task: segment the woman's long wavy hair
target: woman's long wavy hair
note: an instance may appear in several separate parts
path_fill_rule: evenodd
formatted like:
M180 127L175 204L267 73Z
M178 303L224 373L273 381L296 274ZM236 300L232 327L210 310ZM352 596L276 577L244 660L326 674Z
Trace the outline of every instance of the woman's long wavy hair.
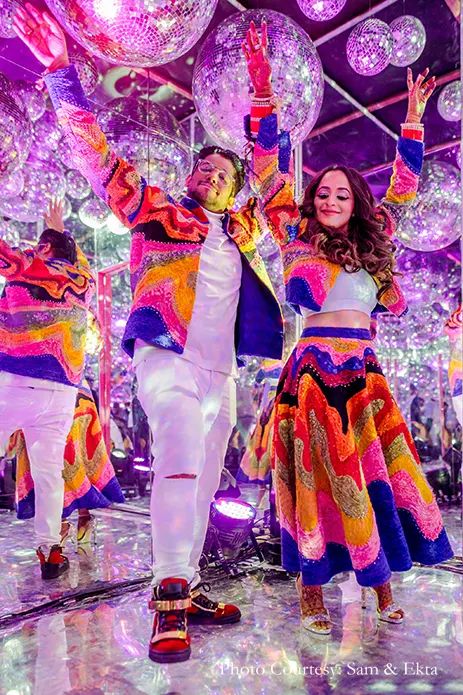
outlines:
M341 266L348 272L355 272L362 268L377 278L380 283L379 297L392 285L393 277L396 273L394 255L396 248L386 231L386 221L384 216L378 213L374 197L366 181L356 169L341 165L328 166L316 175L306 189L300 211L303 219L307 218L307 225L302 238L310 243L315 253ZM337 169L344 173L348 180L354 196L354 207L352 216L349 222L347 235L333 228L325 227L316 219L314 199L321 181L326 173Z

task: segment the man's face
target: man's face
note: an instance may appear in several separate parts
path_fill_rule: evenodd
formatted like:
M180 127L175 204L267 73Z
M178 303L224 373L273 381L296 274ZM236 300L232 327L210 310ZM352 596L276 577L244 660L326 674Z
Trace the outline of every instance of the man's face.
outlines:
M222 212L230 208L234 201L235 177L235 170L231 161L219 154L214 153L199 161L196 165L193 171L186 181L187 187L187 194L205 208L212 212Z

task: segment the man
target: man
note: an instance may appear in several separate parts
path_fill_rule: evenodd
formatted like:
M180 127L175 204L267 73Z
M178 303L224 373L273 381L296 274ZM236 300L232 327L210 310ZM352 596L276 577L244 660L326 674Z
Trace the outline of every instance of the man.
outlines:
M81 380L84 363L84 349L87 321L87 310L94 283L88 264L69 233L49 228L42 233L35 248L24 251L11 247L2 239L0 226L0 274L7 278L0 301L0 450L7 443L10 436L17 429L23 429L35 491L35 532L42 579L54 579L69 568L68 559L61 553L60 534L64 494L63 463L66 440L72 423L78 386ZM51 205L48 221L53 221L55 205Z
M123 223L133 230L130 261L133 302L122 345L133 358L139 385L139 399L147 415L152 432L155 470L151 501L154 565L152 608L156 611L148 655L157 663L188 660L191 650L186 621L213 624L235 623L242 615L237 607L214 602L200 591L199 562L207 527L210 504L219 482L227 445L235 420L235 385L233 377L237 359L246 354L280 358L282 349L282 316L263 263L254 243L260 231L252 202L237 213L228 212L245 180L243 163L233 152L214 147L203 148L186 183L187 195L179 204L158 188L147 185L134 168L111 152L83 93L73 66L69 66L65 37L56 20L28 4L16 13L15 31L47 69L46 84L74 154L75 164Z

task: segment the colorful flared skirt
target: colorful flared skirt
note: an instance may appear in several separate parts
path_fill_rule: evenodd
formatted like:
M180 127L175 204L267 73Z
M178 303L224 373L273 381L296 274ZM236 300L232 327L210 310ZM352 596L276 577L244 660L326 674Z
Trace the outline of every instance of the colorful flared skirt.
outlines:
M339 572L353 570L360 586L376 586L388 581L392 571L407 571L414 561L427 565L433 565L452 557L452 552L433 493L422 471L415 447L402 415L390 391L375 354L369 330L318 327L305 330L282 372L276 398L273 454L278 509L282 535L282 563L288 571L301 572L304 585L322 585Z
M260 415L257 423L241 460L237 475L237 482L251 483L261 485L269 484L271 477L271 448L273 435L274 413L274 400L272 399L267 405Z
M124 502L124 497L106 449L97 410L90 389L84 383L78 390L74 419L65 449L63 475L65 483L63 518L68 517L75 509L85 509L104 508L115 502ZM19 519L28 519L34 517L35 511L34 484L31 476L29 460L22 431L16 431L10 440L8 456L16 455L16 495L17 515Z

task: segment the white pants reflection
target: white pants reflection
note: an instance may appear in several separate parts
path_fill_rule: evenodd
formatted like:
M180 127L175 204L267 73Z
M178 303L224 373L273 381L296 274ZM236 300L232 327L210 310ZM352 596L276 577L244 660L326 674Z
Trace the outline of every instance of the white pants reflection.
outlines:
M199 581L199 562L207 529L210 504L219 484L229 437L236 421L236 386L232 377L200 368L171 352L161 350L137 365L138 396L149 422L153 437L154 475L151 498L151 512L154 566L153 571L153 586L168 577L181 577L194 584ZM172 478L181 475L194 477Z
M72 424L77 393L76 387L68 386L53 388L53 382L49 382L51 388L31 387L32 379L1 372L0 377L0 450L4 451L12 433L19 429L23 430L35 492L35 513L34 526L37 545L49 547L60 542L61 519L64 499L64 481L62 475L64 455L66 440Z

